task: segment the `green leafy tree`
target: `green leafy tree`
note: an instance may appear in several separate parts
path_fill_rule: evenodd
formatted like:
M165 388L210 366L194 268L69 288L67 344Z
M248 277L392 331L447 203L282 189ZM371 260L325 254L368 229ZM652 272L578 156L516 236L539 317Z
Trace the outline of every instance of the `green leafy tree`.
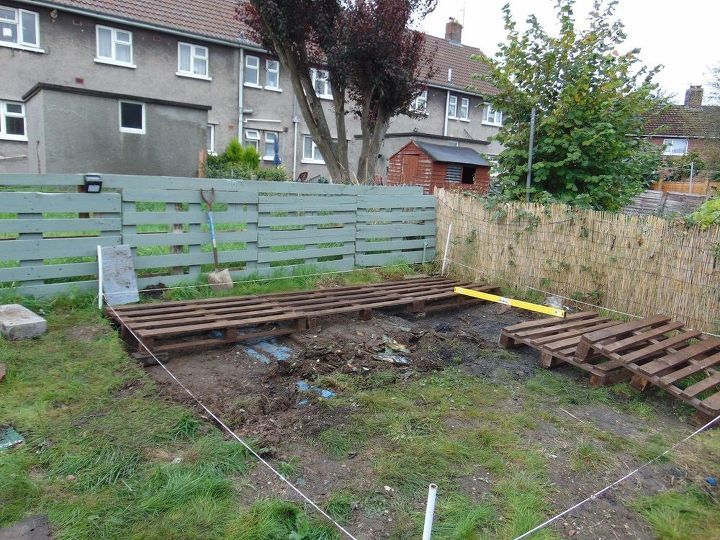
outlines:
M637 49L622 52L626 36L621 22L614 19L615 1L596 0L585 31L577 27L573 10L576 0L558 0L555 7L561 30L557 36L548 34L533 15L528 18L528 29L521 34L517 29L508 4L503 9L507 37L495 59L475 58L490 65L490 73L483 78L499 89L497 95L488 97L494 108L504 112L504 124L497 138L506 148L499 156L499 170L503 194L509 198L520 199L525 197L531 110L535 107L537 113L531 195L533 200L552 200L599 209L617 210L656 176L660 151L641 138L644 115L658 106L657 87L653 80L659 68L649 70L639 64Z

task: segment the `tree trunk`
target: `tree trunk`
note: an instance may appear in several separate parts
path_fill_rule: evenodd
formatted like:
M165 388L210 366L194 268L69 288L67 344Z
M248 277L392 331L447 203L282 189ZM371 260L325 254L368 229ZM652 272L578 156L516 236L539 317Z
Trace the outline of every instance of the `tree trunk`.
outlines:
M362 183L370 183L375 178L377 170L377 163L380 149L389 125L389 119L379 116L375 122L362 121L362 140L361 151L358 163L358 178L362 179Z

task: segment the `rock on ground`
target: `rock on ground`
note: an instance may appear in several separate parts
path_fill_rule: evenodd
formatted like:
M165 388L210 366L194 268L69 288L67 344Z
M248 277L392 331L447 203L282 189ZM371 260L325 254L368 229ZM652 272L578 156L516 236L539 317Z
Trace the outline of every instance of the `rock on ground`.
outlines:
M8 304L0 306L0 334L7 339L12 340L26 339L36 337L46 332L47 328L47 321L43 318L26 308L18 304Z

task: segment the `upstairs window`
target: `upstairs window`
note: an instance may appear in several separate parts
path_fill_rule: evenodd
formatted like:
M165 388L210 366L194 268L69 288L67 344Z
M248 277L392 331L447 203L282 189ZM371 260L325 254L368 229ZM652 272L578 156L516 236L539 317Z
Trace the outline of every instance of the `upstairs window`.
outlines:
M303 163L310 163L323 164L325 163L321 153L310 135L304 136L303 157Z
M27 141L26 127L25 123L25 107L23 103L7 102L0 101L0 139L8 140Z
M134 68L133 59L132 33L127 31L98 25L96 28L96 61L99 62Z
M119 117L120 131L126 133L145 134L145 104L136 102L120 101L119 104Z
M427 89L425 89L411 102L410 109L411 111L419 113L427 114L427 104L428 96Z
M21 9L17 9L5 6L0 6L0 45L15 46L19 48L39 48L39 17L36 12L28 11Z
M672 156L681 156L687 154L688 150L688 139L663 139L664 150L663 155Z
M469 120L469 103L470 103L468 98L461 98L461 101L459 111L458 118L464 120Z
M279 134L276 132L265 132L265 142L264 149L263 160L270 161L274 161L275 155L275 147L276 141L278 144L278 155L279 153Z
M311 68L311 78L316 94L319 98L332 99L332 93L329 75L329 71L319 69Z
M259 69L260 61L258 57L249 55L245 57L244 84L248 86L252 86L259 87Z
M208 67L209 59L209 52L207 47L180 42L178 45L178 75L194 77L198 78L209 79L209 71Z
M485 109L485 113L483 119L483 123L496 126L502 126L502 112L496 110L492 108L492 106L488 104Z
M279 61L267 59L266 62L266 75L265 88L272 90L280 90L280 83L279 76L280 66Z
M451 118L456 118L457 116L457 96L450 96L448 102L448 117Z

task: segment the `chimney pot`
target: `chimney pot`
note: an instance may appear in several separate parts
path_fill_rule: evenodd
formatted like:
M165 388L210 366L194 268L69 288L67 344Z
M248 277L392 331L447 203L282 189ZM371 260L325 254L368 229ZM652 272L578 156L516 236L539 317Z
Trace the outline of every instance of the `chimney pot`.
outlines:
M446 25L446 32L445 39L451 43L460 44L462 41L462 33L463 27L455 18L450 18Z
M691 108L699 108L702 106L703 98L703 87L700 85L691 85L686 92L685 97L685 106Z

